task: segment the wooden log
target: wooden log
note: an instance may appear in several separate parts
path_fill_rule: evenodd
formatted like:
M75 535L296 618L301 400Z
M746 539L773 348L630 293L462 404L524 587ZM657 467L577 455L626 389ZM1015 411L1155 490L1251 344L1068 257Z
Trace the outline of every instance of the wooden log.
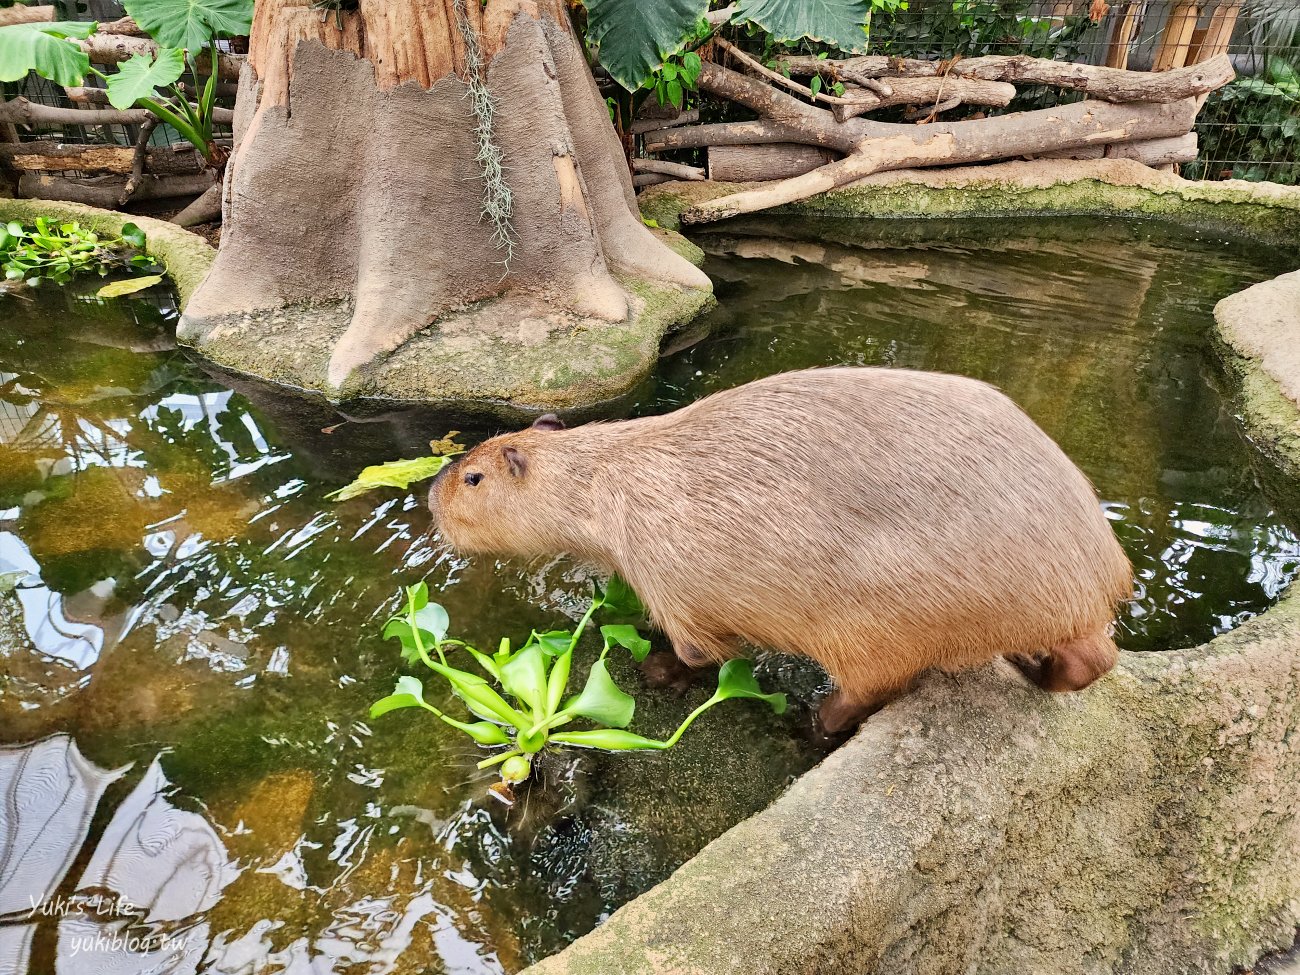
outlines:
M89 173L131 174L136 150L127 146L67 144L49 141L38 141L13 144L0 144L0 162L14 169L29 172L59 172L72 170ZM144 163L147 172L158 175L194 174L203 168L202 158L189 146L148 148Z
M1122 70L1127 68L1132 42L1139 23L1139 17L1143 4L1142 0L1133 0L1123 6L1108 45L1105 61L1105 67Z
M667 128L697 123L700 117L699 109L681 112L676 115L668 118L637 118L630 127L631 134L640 135Z
M777 143L764 145L744 146L711 146L708 151L708 175L711 180L726 182L749 182L788 178L806 173L835 160L837 154L825 149L792 143Z
M116 64L127 60L135 54L155 55L159 47L151 38L125 34L113 34L105 32L98 32L77 43L94 64ZM218 57L218 80L237 82L244 60L244 56L222 53ZM200 73L205 75L210 73L209 57L203 51L196 60Z
M804 144L839 146L843 140L823 141L824 132L811 132L806 128L790 124L760 121L716 123L655 132L647 136L645 146L646 152L661 152L674 149L723 146L763 145L772 143L793 142ZM851 147L849 143L841 151L847 152Z
M33 126L99 125L112 124L135 125L142 124L150 117L150 113L143 109L118 110L112 109L84 110L44 105L32 102L22 96L6 101L0 101L0 122ZM220 124L232 124L234 113L230 109L214 108L213 119Z
M763 114L774 113L790 128L806 130L806 138L783 140L828 145L837 139L849 155L812 172L692 207L681 216L684 223L700 223L753 212L803 199L878 172L894 169L982 162L1102 144L1183 135L1191 129L1200 103L1195 97L1167 103L1119 105L1089 100L1042 110L959 122L939 122L924 126L889 124L857 119L837 124L829 114L737 72L706 62L698 79L701 90L726 97Z
M52 6L42 6L32 7L19 4L12 7L0 9L0 27L29 23L54 22L56 18L56 8Z
M659 173L638 173L633 175L633 184L635 188L641 188L649 186L657 185L661 183L673 181L673 177Z
M1155 54L1152 71L1158 73L1182 67L1187 63L1192 37L1199 15L1199 5L1193 2L1183 2L1175 5L1171 10L1161 34L1160 41Z
M942 105L945 111L963 104L993 107L1006 107L1016 95L1016 88L1010 83L949 75L913 78L900 77L887 79L889 94L883 95L860 88L850 88L844 97L845 104L835 106L834 116L841 120L884 108L905 105L925 106L927 110Z
M1113 144L1106 147L1105 156L1109 158L1133 159L1149 166L1158 167L1178 163L1194 162L1198 154L1198 139L1195 131L1180 136Z
M652 173L665 175L674 179L696 181L702 181L706 179L705 171L698 167L668 161L640 158L632 160L633 171L637 173Z
M183 227L189 227L218 220L222 215L222 185L218 183L211 186L169 221Z
M1202 63L1160 73L1132 71L1034 58L1024 55L992 55L961 60L951 65L950 74L965 78L1016 83L1042 84L1082 91L1096 99L1112 102L1171 102L1208 93L1231 81L1236 75L1227 56L1219 55ZM892 86L895 82L892 77L933 77L943 74L943 63L878 56L867 56L834 61L802 56L790 56L779 60L795 74L823 74L851 81L861 77L885 78Z
M110 176L80 179L37 173L24 173L19 180L19 195L28 198L72 201L111 209L117 206L126 185L126 177ZM210 170L203 173L183 176L144 176L131 198L136 201L191 196L204 193L214 185L215 174Z

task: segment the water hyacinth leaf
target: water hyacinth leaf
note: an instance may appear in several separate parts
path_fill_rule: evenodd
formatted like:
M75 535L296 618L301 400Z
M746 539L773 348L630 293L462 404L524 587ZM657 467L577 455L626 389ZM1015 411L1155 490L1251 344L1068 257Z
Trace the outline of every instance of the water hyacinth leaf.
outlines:
M433 638L435 643L441 643L446 637L450 625L449 614L439 603L427 603L413 613L415 624L422 632L430 634Z
M138 225L129 222L124 224L121 230L121 237L130 245L137 248L144 248L146 241L146 234Z
M573 641L573 635L572 631L554 630L541 634L534 634L537 643L547 655L555 657L569 652Z
M788 43L806 39L822 42L851 53L866 52L867 36L863 28L867 24L871 8L871 0L740 0L739 9L734 19L755 24L771 35L777 43Z
M535 717L540 717L545 713L549 696L547 665L548 657L539 644L535 644L514 655L512 659L500 668L501 685L510 694L527 705Z
M100 288L96 293L98 298L115 298L139 292L160 284L163 280L163 275L152 275L143 277L126 279L108 284Z
M327 495L330 500L344 501L378 488L388 487L406 489L413 483L436 476L452 460L446 456L429 456L419 458L389 462L364 468L353 482Z
M403 676L397 681L394 693L373 704L370 709L370 718L375 719L394 710L412 707L424 707L422 683L418 679L408 676Z
M108 79L107 88L110 105L120 110L130 109L139 99L153 97L156 89L170 86L180 79L185 69L184 51L176 48L158 50L156 58L138 52L120 65L118 71Z
M613 751L624 750L662 750L669 747L666 742L650 739L634 733L615 729L597 729L585 731L562 732L551 735L551 742Z
M498 720L524 730L530 725L526 718L513 708L479 676L452 668L434 661L428 665L437 673L446 678L451 685L454 693L479 717Z
M555 658L547 680L547 696L545 712L546 716L552 715L559 709L568 683L572 661L572 652L566 652Z
M635 700L618 687L610 676L603 660L598 660L591 668L586 684L580 694L565 706L565 710L613 728L625 728L633 719L635 708Z
M73 40L86 39L99 27L96 22L53 22L17 24L0 28L0 82L21 81L30 71L64 87L81 85L90 69L89 58Z
M162 46L185 49L196 54L215 36L241 37L250 34L254 0L124 0L123 7L140 27Z
M680 51L697 23L708 11L710 0L585 0L588 16L587 39L599 46L600 63L618 83L631 92L641 88L666 59Z
M753 663L745 659L734 659L727 662L720 668L718 686L713 699L720 701L737 698L748 698L762 700L768 703L776 714L783 714L787 705L786 696L782 693L764 693L753 676Z
M472 723L458 721L445 715L441 715L443 721L468 735L479 744L487 746L507 745L510 741L509 737L503 728L489 720L483 720Z
M628 650L638 663L644 661L650 652L651 646L650 641L641 636L635 627L630 625L602 625L600 631L605 640L607 645L616 644Z
M401 655L402 660L408 664L413 664L421 659L416 645L411 626L407 620L400 618L395 618L388 621L382 633L384 639L398 638L402 646Z
M619 576L615 575L610 578L603 593L597 591L602 609L617 616L644 616L646 611L643 604L633 589Z

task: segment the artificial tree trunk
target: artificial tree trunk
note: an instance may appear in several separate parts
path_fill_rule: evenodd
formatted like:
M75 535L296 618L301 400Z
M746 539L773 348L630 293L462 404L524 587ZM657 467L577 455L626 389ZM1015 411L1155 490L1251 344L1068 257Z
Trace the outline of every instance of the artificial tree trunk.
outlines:
M286 320L301 331L300 343L329 343L328 365L290 347L270 354L296 363L288 372L273 360L264 371L233 354L226 365L346 396L367 390L364 378L414 335L446 331L444 347L478 333L502 340L497 353L503 370L524 324L532 344L556 333L632 322L640 312L637 284L645 281L698 295L711 287L703 273L656 238L640 221L622 150L561 0L361 0L351 8L324 13L306 0L258 0L238 109L235 152L228 165L221 250L210 275L187 307L179 335L204 350L221 347L221 335L265 324L271 342L283 342Z

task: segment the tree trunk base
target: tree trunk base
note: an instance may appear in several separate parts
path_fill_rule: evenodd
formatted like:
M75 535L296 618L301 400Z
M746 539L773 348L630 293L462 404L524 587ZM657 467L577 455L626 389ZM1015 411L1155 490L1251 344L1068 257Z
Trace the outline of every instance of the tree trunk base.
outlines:
M385 77L390 67L329 47L317 37L299 41L285 60L254 58L241 87L236 151L228 167L221 251L211 274L186 309L178 337L228 368L324 393L335 400L374 396L408 400L500 399L529 408L577 406L616 395L649 370L664 327L705 305L712 290L706 276L651 233L640 220L623 154L567 19L550 16L539 3L536 17L519 11L490 61L444 74L429 86ZM347 21L348 30L324 37L332 45L360 36ZM457 17L479 16L479 5L457 1ZM500 159L498 176L483 162L485 147ZM288 18L301 16L298 6L277 8ZM352 18L372 13L365 2ZM253 70L267 72L259 86Z

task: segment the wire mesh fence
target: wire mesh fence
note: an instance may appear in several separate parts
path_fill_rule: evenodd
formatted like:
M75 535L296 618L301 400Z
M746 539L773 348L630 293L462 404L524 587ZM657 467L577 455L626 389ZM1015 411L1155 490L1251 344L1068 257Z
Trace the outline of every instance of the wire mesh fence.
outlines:
M1238 79L1208 97L1198 120L1199 159L1183 168L1189 178L1238 178L1300 183L1300 3L1295 0L1211 0L1195 3L1178 0L1136 0L1109 5L1104 0L1057 2L1050 0L912 0L906 9L873 18L871 33L872 53L939 59L985 55L1018 54L1136 70L1169 70L1226 52L1237 71ZM1008 110L1044 107L1082 97L1079 93L1046 88L1025 88Z

